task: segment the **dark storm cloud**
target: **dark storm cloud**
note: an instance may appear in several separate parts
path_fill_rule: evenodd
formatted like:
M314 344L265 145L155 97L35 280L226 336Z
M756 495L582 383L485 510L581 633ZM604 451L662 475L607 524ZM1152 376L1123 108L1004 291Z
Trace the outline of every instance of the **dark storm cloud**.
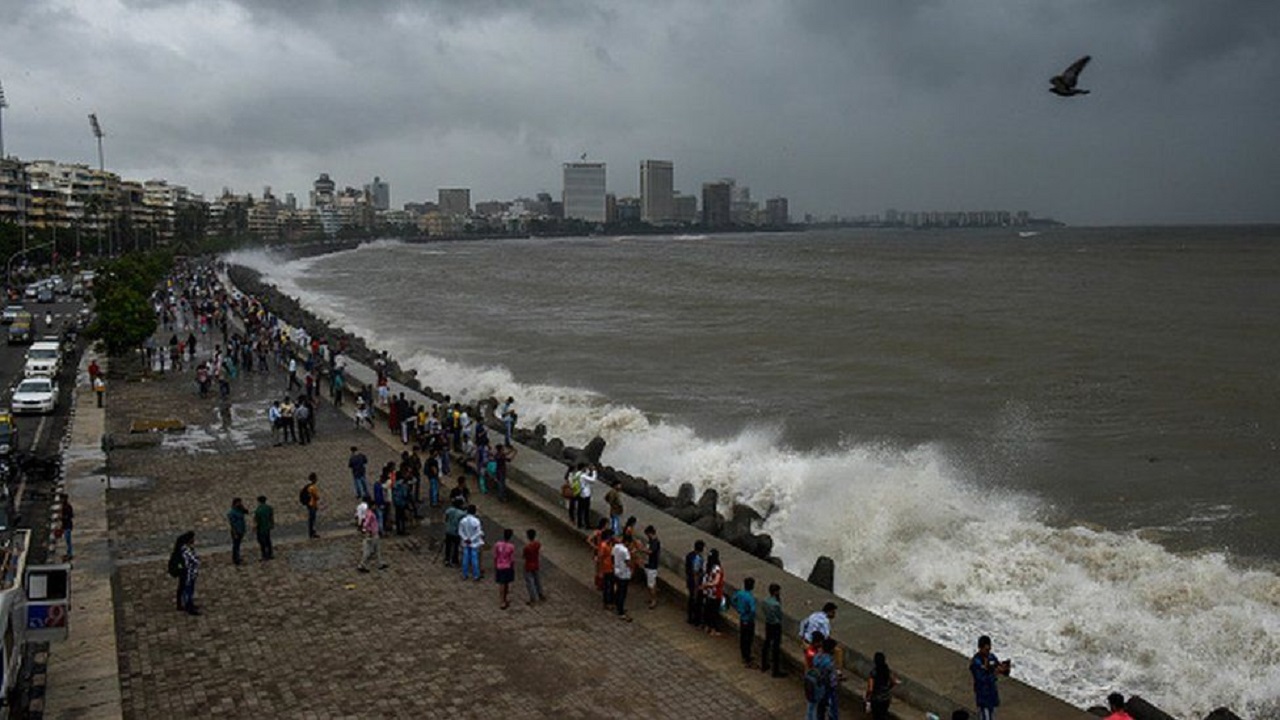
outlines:
M319 171L356 186L377 174L391 180L396 201L432 197L437 186L470 185L477 199L559 190L559 164L583 153L608 162L611 191L635 193L638 162L649 157L675 160L677 188L696 193L702 181L732 175L762 196L788 194L796 211L859 213L901 209L1022 208L1079 222L1278 220L1272 181L1280 167L1272 126L1280 115L1280 3L1132 0L1128 2L836 0L629 3L621 0L455 1L224 0L220 2L139 0L58 0L47 3L0 2L0 76L13 107L5 113L6 148L22 156L92 162L95 153L84 115L97 110L108 133L107 162L128 176L162 176L213 193L226 184L244 192L268 184L302 194ZM1096 58L1081 80L1094 94L1066 102L1047 93L1047 79L1085 52Z

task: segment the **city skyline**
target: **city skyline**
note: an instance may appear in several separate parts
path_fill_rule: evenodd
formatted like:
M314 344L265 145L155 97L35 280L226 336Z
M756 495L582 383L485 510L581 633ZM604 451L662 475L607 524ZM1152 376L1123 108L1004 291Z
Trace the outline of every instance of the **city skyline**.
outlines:
M47 3L9 3L0 33L0 78L8 103L2 122L9 155L96 165L96 146L84 118L94 112L105 131L106 164L125 177L165 177L210 197L226 186L247 192L267 184L300 194L321 170L358 185L380 175L396 188L397 202L431 199L440 187L470 187L476 200L560 192L560 165L581 158L614 166L607 191L620 197L641 195L636 163L649 158L671 159L677 167L675 191L698 196L702 183L736 176L763 197L788 196L793 217L870 214L889 208L1023 208L1079 225L1280 221L1273 199L1280 158L1271 127L1280 110L1273 88L1280 75L1280 5L1236 0L1215 7L1141 0L1118 7L1066 8L1047 0L1007 5L852 4L835 1L664 3L651 7L610 0L554 0L528 8L493 2L284 3L60 0ZM1047 78L1084 52L1092 53L1089 96L1067 100L1048 94Z

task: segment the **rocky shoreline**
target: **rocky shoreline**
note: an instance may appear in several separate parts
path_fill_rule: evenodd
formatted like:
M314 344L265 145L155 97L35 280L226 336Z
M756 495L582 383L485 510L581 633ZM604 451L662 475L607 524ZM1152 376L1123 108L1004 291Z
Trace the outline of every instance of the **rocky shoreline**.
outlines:
M744 551L782 567L781 559L772 555L773 539L767 534L752 530L764 518L752 507L734 503L727 516L720 511L720 499L716 490L707 488L699 497L692 484L683 483L674 498L645 479L601 463L606 441L597 436L581 448L569 445L557 437L549 437L545 425L532 428L515 428L512 439L568 466L581 462L600 464L600 480L609 485L618 482L626 495L643 501L696 528L721 539ZM284 322L304 329L309 335L331 339L347 338L349 357L371 367L381 353L362 338L318 318L302 307L298 301L265 282L256 270L232 264L227 272L235 287L254 297ZM444 402L446 393L419 382L414 371L405 369L392 358L387 358L388 375L394 380L438 402ZM496 410L501 401L491 397L464 406L470 416L480 418L495 430L501 429ZM832 564L821 557L809 579L827 590L832 590ZM353 248L349 243L312 248L310 252L295 252L296 258Z

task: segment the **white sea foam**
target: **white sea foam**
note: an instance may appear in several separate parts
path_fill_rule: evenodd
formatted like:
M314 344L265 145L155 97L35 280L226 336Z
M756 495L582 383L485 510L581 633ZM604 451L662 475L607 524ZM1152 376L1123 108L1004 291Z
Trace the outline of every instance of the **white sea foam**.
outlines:
M775 428L753 426L728 439L706 440L689 427L658 421L587 389L521 383L505 368L468 366L424 352L404 336L379 336L343 311L341 303L301 291L295 282L313 261L280 262L241 255L234 259L253 267L322 316L361 335L419 372L420 381L462 399L514 395L524 424L546 423L551 433L578 445L599 434L608 441L605 461L673 490L682 482L718 489L724 506L735 501L751 505L767 516L761 529L775 538L775 551L794 572L805 572L819 554L836 560L837 591L846 598L966 654L979 634L992 635L1001 654L1013 658L1018 677L1080 706L1096 704L1111 690L1140 694L1178 716L1201 716L1223 704L1248 717L1273 717L1280 713L1280 579L1272 572L1239 568L1221 554L1177 555L1134 534L1045 523L1042 504L1034 497L997 493L965 478L941 449L927 445L905 450L850 442L822 452L797 452L785 446Z

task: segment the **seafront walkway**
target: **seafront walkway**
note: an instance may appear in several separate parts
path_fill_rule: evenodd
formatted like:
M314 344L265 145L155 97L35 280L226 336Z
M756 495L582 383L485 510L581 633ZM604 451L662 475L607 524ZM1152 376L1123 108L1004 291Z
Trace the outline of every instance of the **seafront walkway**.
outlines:
M506 526L541 530L548 602L529 608L517 578L510 610L499 610L489 555L484 582L464 582L435 555L442 524L431 517L404 537L388 536L382 546L389 569L365 575L355 571L360 546L351 521L355 503L346 464L350 445L360 446L375 467L398 456L401 444L385 430L356 430L348 417L324 403L317 416L317 440L308 446L275 446L264 416L269 401L284 394L283 373L238 377L228 402L198 398L190 372L111 384L104 427L116 440L106 475L93 463L68 476L69 485L91 487L106 501L99 507L76 495L79 550L73 577L72 639L51 646L44 717L484 717L802 717L804 710L797 678L776 681L739 667L732 638L711 639L687 628L679 601L667 597L659 610L645 611L640 592L633 592L633 624L600 609L585 544L519 504L501 505L488 496L477 496L490 546ZM277 559L261 563L251 537L246 539L244 566L231 564L225 516L232 497L241 496L251 508L260 493L275 507ZM175 611L175 581L166 574L166 561L176 535L194 528L203 562L195 596L204 614L194 617ZM319 473L322 502L318 539L308 539L297 491L311 471ZM182 432L130 435L130 423L176 419L186 427ZM73 455L98 445L97 429L86 423L74 431ZM108 526L90 555L88 531L105 507Z

